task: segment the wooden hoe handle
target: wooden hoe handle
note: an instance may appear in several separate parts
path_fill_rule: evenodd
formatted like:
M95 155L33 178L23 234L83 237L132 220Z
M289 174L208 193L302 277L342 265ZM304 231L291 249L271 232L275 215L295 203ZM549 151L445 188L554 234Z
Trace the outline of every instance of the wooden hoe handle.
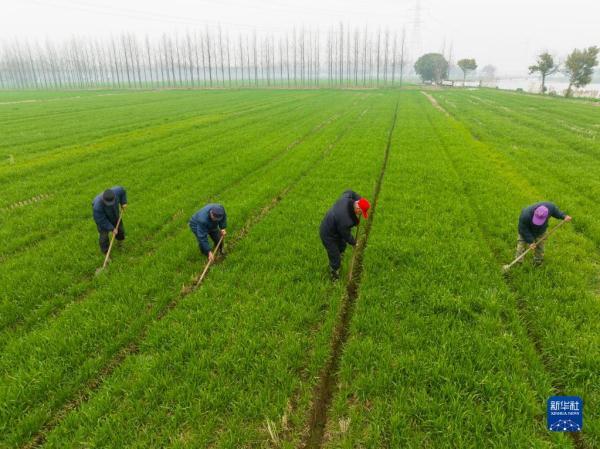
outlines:
M348 280L351 281L352 279L354 268L354 263L356 255L353 251L351 262L350 265L350 269L348 275ZM358 221L355 237L355 242L356 248L358 245L358 238L361 220Z
M200 285L213 261L209 259L206 264L204 269L195 285L197 287ZM213 255L217 252L225 236L221 235L221 237L217 244L213 249Z
M556 230L566 223L566 222L567 221L563 220L559 223L547 233L537 242L536 241L536 245L544 241L550 237ZM531 251L531 247L528 247L526 251L525 251L508 265L505 266L504 269L507 270L511 268L511 267L522 259Z
M105 268L108 262L110 254L111 253L115 238L115 236L111 231L111 238L110 245L103 263L102 268L103 269ZM117 223L114 230L118 230L122 217L124 213L124 210L121 210Z

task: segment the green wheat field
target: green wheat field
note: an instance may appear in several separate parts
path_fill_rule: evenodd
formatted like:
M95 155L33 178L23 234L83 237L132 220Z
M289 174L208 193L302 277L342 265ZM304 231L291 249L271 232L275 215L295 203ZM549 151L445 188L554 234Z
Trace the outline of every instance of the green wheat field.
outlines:
M302 448L322 439L324 448L600 448L600 103L481 89L409 90L174 90L31 92L0 92L0 448ZM358 249L346 251L340 282L331 283L318 229L326 210L350 187L375 204L368 222L360 227ZM541 200L553 201L574 219L548 240L544 266L535 269L530 259L504 276L502 266L513 260L520 209ZM90 210L93 197L114 184L126 187L130 205L124 218L128 239L114 251L109 268L95 275L103 260ZM199 288L192 288L205 263L187 223L192 214L208 202L222 202L228 212L227 258L216 262ZM584 398L584 429L578 437L546 431L546 400L558 393Z

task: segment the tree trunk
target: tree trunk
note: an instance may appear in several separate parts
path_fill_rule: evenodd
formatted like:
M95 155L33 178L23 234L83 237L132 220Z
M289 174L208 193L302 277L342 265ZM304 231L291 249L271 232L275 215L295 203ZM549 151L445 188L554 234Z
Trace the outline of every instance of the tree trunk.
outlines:
M377 57L376 66L376 85L379 86L380 80L380 58L381 38L381 31L379 28L377 38L377 44L376 59Z
M222 85L224 88L225 84L225 75L224 58L223 45L222 30L220 26L219 27L219 48L221 67L221 75Z
M545 82L546 74L544 73L542 73L542 77L541 90L542 95L545 94L546 89L545 86Z
M339 37L340 41L339 50L339 79L340 87L343 83L344 75L343 67L344 61L343 62L344 50L344 34L343 25L340 21Z
M392 54L392 66L391 85L393 86L395 82L395 76L397 61L396 62L397 50L397 35L398 34L394 33L393 47Z
M253 57L254 55L254 71L255 87L258 87L258 65L257 44L257 40L256 31L254 34Z
M243 88L244 84L244 59L243 48L242 37L240 34L239 39L239 43L240 59L241 79L241 85Z
M404 60L404 53L405 41L406 33L405 35L405 30L403 27L402 40L401 46L400 65L400 78L399 83L400 81L400 87L402 87L403 78Z
M570 81L566 92L565 95L565 97L570 98L572 95L572 87L573 83L574 82Z
M186 34L187 46L188 59L189 67L189 72L191 85L193 88L195 84L194 77L194 73L193 54L192 49L191 38L188 30Z
M210 36L207 28L206 33L206 45L207 55L208 65L209 83L209 87L212 87L212 82L213 84L212 77L212 64L211 55L210 40Z

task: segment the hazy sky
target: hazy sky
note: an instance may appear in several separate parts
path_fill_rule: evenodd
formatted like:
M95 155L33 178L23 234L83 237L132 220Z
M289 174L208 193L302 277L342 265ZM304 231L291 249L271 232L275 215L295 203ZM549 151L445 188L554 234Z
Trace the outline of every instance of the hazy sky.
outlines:
M0 0L0 41L20 38L61 40L79 35L90 36L109 36L125 31L140 34L158 35L164 32L183 32L201 27L221 25L233 32L279 33L294 26L325 30L341 21L345 24L387 28L400 31L405 27L414 52L441 51L446 44L446 53L452 43L454 60L464 57L475 57L480 67L486 64L496 65L501 73L518 73L526 70L540 51L547 50L562 59L572 48L600 45L600 0L506 0L500 1L476 0L277 0L20 0Z

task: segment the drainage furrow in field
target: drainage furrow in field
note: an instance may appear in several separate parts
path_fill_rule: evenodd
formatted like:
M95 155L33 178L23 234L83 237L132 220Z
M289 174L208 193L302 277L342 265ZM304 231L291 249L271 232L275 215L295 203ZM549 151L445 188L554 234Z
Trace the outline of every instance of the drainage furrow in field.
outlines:
M559 380L554 378L552 366L549 360L543 350L543 345L540 337L531 325L529 317L530 313L526 302L515 287L510 279L505 279L505 283L513 295L516 299L517 309L519 318L524 328L529 339L533 345L538 356L547 372L552 380L552 389L555 391L556 395L563 396L567 395L564 385ZM587 445L581 436L581 432L568 432L572 439L576 449L587 449Z
M517 289L510 280L505 278L505 283L512 296L516 298L517 312L522 326L546 372L551 380L553 390L559 395L565 395L564 387L558 380L554 378L553 370L549 361L543 351L543 345L539 336L531 325L528 318L529 312L525 301L519 294ZM471 197L468 193L462 180L462 174L453 158L450 155L446 143L433 123L429 114L427 117L429 125L434 132L439 142L445 156L449 163L451 168L459 181L461 192L466 201L468 207L476 217L476 208ZM476 225L482 238L493 257L498 261L499 266L503 261L499 259L499 255L493 250L494 246L488 233L479 222L475 220ZM578 432L569 432L577 449L586 449L585 443ZM547 434L541 433L540 435L547 438Z
M427 93L423 91L420 92L429 100L433 107L434 107L443 113L447 116L451 116L450 115L437 101L434 97Z
M147 315L134 326L134 331L130 337L123 338L123 346L110 359L99 372L74 394L71 399L60 408L22 448L36 448L42 446L45 442L49 433L60 424L70 412L75 410L88 401L94 392L101 387L105 379L109 378L115 370L125 361L127 357L139 351L139 345L146 337L152 325L160 321L173 309L178 305L181 300L194 291L195 280L188 285L184 286L179 294L157 311L150 310L152 317ZM314 166L323 162L331 153L336 146L352 127L352 120L323 151L313 165L297 174L291 182L261 208L259 212L251 216L234 236L228 240L229 251L233 251L239 242L243 240L254 226L264 219L300 182L314 170ZM363 111L355 120L363 116L366 111Z
M305 449L316 449L322 447L324 432L326 427L329 409L338 380L338 369L343 350L348 337L350 324L355 303L358 295L363 267L362 262L369 235L376 212L376 208L389 157L392 137L396 124L399 100L396 105L386 144L382 166L376 184L373 196L373 200L369 218L366 223L363 237L359 239L353 255L349 277L336 326L335 326L331 340L331 350L330 355L319 377L319 381L315 388L307 429L304 440L300 446Z
M437 129L433 124L430 117L427 116L429 126L434 132L443 151L443 153L460 184L460 190L466 200L468 208L475 216L476 214L472 200L466 191L461 179L462 179L461 175L454 161L450 156L446 145L442 137L439 133ZM498 255L494 252L492 243L489 237L478 221L475 220L477 228L481 237L489 251L491 252L494 258L498 259ZM532 341L539 356L541 356L539 341L531 338L530 327L525 324L525 330L527 334ZM509 289L514 296L515 292L510 288Z
M313 127L299 138L290 143L282 150L277 152L263 163L235 179L219 192L220 195L230 191L250 177L267 170L311 137L317 134L325 128L346 114L341 115L336 113ZM169 231L175 226L179 226L182 219L181 211L177 211L171 218L159 226L144 243L143 247L146 251L136 254L129 258L129 264L147 258L155 251L154 242L164 240L166 235L168 239L179 235ZM85 300L94 290L92 285L93 277L87 275L75 285L91 284L72 300L62 301L53 301L51 310L41 309L35 309L50 318L54 318L59 315L63 308L72 303L79 303ZM39 322L41 317L34 312L34 315L0 329L0 335L7 332L14 332L18 330L26 333L35 323ZM213 194L205 200L211 202L217 200L217 195ZM4 345L0 341L0 347Z

